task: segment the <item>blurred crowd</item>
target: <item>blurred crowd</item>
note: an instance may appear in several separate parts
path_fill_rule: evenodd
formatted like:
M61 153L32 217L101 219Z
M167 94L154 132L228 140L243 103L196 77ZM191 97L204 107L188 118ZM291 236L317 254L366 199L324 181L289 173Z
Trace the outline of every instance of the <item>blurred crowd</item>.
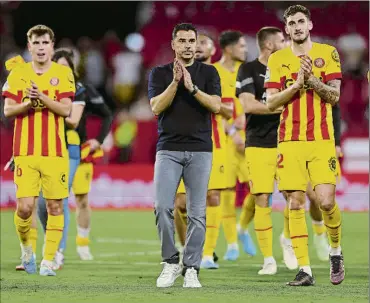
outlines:
M258 53L255 34L260 27L269 25L282 27L282 13L287 4L283 2L212 2L143 2L139 4L137 11L136 31L121 39L114 29L107 30L103 36L95 40L82 34L76 42L65 36L56 41L56 48L65 47L73 49L78 74L82 81L94 85L104 98L109 107L115 111L115 119L111 133L104 143L107 154L106 162L150 162L154 160L154 146L156 137L155 118L152 114L147 96L147 75L152 66L169 62L173 57L170 42L172 27L179 22L192 22L200 29L208 32L217 42L217 37L220 32L229 28L240 30L245 33L248 45L248 61L254 60ZM309 2L304 4L310 7L314 25L313 40L319 42L326 42L336 46L340 52L344 77L342 88L341 106L342 110L343 130L354 135L368 135L368 85L366 74L368 70L369 44L369 3L333 2ZM1 62L19 54L27 61L31 58L25 45L16 45L12 32L12 11L18 4L1 2L0 34ZM5 82L7 73L2 62L0 70L0 85ZM11 130L12 122L1 119L1 128ZM89 122L89 131L99 126L98 122L92 117ZM214 61L220 58L220 50L215 54Z

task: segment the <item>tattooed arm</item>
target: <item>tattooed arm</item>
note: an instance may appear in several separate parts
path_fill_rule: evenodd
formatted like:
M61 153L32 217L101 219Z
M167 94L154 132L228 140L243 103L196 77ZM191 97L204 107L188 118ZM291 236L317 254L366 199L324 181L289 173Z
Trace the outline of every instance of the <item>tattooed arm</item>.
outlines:
M341 80L335 79L327 82L327 84L322 83L319 79L312 75L312 77L311 75L307 81L307 82L322 99L333 106L339 101Z

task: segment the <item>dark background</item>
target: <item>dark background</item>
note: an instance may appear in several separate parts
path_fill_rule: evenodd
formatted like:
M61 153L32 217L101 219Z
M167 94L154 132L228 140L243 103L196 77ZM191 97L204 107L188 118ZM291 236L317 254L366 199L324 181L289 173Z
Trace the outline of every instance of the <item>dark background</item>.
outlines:
M22 2L18 4L18 8L12 11L14 31L14 37L18 46L26 46L26 33L28 29L37 24L43 24L49 26L54 30L57 42L64 37L69 37L74 43L80 36L88 36L94 39L100 39L108 29L116 30L121 40L129 33L135 31L136 23L136 10L139 2L127 1L128 2L102 1L97 2L89 1L46 1L28 2Z

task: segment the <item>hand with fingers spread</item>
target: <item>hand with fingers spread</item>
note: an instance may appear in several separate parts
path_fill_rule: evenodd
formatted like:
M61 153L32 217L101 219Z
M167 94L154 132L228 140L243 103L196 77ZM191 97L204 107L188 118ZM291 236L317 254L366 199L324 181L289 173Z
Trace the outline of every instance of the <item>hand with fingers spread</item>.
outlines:
M304 80L306 81L313 75L312 70L312 61L309 56L303 55L305 56L301 56L301 61L300 59L301 67L301 68L304 72Z
M180 81L183 76L182 67L178 59L176 59L174 60L173 73L173 81L177 82L176 83L180 82Z

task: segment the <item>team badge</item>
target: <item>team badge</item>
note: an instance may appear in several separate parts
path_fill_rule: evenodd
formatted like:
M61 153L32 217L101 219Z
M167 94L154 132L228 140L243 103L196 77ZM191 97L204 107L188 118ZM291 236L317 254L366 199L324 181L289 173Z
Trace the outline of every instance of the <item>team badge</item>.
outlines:
M334 172L336 171L337 160L336 157L331 157L328 162L330 170Z
M222 164L219 169L221 173L224 173L224 167Z
M314 65L318 68L322 68L325 64L325 63L324 59L320 58L318 58L314 60Z
M57 86L59 83L59 79L57 78L53 78L50 80L50 84L54 86Z
M334 49L331 54L333 60L337 62L340 62L340 60L338 52L336 49Z
M60 182L63 184L67 183L66 182L66 174L64 173L62 173L60 177Z

